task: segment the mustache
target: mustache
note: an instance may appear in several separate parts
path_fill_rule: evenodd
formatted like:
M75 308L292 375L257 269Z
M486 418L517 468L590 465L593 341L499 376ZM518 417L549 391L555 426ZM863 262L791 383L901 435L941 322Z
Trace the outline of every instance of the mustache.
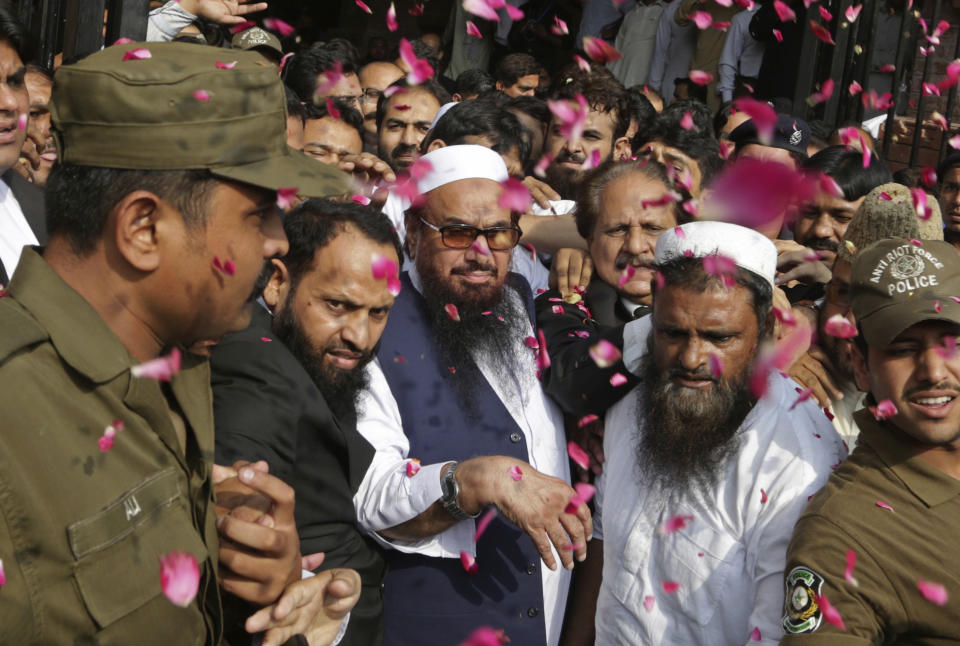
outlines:
M909 398L916 394L926 391L932 390L943 391L952 391L958 395L960 395L960 384L946 381L935 384L923 384L911 389L905 393L905 397Z
M573 154L564 150L557 154L557 155L554 159L554 163L558 164L570 161L571 162L582 164L586 159L586 156L581 154Z
M638 268L654 269L654 257L640 256L626 252L621 252L617 257L615 261L615 268L618 270L624 270L628 265L632 265Z
M668 379L679 378L684 378L694 380L703 380L715 383L719 383L719 379L715 378L707 366L700 366L694 370L689 370L678 367L674 367L669 370L667 374Z
M408 144L400 144L395 147L391 153L391 158L396 158L402 155L416 154L418 152L418 148L416 146Z
M450 273L457 275L462 275L475 272L486 272L491 273L495 278L498 274L498 270L495 264L483 262L476 260L471 260L466 262L463 266L452 269Z
M827 238L816 238L808 243L806 246L816 250L823 250L835 252L839 249L839 244L837 241Z

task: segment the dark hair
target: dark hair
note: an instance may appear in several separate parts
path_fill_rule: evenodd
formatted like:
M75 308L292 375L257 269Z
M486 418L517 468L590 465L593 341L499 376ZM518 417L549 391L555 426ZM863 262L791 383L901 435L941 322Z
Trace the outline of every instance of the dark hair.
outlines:
M634 88L638 88L643 93L645 97L650 98L646 95L652 95L659 99L662 105L666 103L662 94L657 90L647 85L643 85L641 86L633 86ZM652 100L651 103L652 106Z
M539 121L545 126L549 124L551 114L545 100L532 96L524 95L512 98L505 104L509 110L516 112L521 112Z
M74 253L78 255L88 255L93 252L103 233L111 211L127 195L136 190L148 190L171 204L182 213L185 224L190 228L205 226L207 201L211 189L219 183L207 170L128 170L59 163L52 168L46 187L46 208L47 228L50 236L61 235L68 240Z
M944 177L949 170L960 166L960 151L956 151L949 154L941 161L936 170L938 179L938 184L942 184ZM959 133L952 132L948 135L953 136Z
M390 88L397 87L406 89L410 92L421 90L428 91L438 102L442 106L450 101L450 95L435 79L428 79L418 85L410 85L404 77L389 85ZM388 101L399 94L387 96L387 92L383 91L378 99L376 114L376 122L378 132L382 124L385 114Z
M661 287L671 285L689 288L703 292L712 287L719 287L724 284L721 277L707 273L703 266L703 258L680 256L658 265L657 270L662 278L662 283L658 280L651 283L655 301L659 282ZM768 281L750 271L737 267L737 271L732 276L736 283L748 289L752 295L752 305L757 322L759 335L761 339L767 336L772 330L770 315L772 308L773 289Z
M360 112L355 108L343 101L338 99L330 99L330 103L341 115L335 119L343 122L356 130L362 141L364 133L363 126L363 118ZM331 117L326 101L316 104L304 104L304 121L315 120Z
M468 69L461 73L457 78L455 84L455 91L464 98L468 95L480 95L495 89L495 83L493 77L485 71L480 69Z
M591 110L603 113L612 113L614 118L614 129L613 136L614 140L624 136L629 126L630 114L629 104L626 91L620 83L613 76L597 75L576 78L559 88L554 97L555 99L574 100L578 94L582 94Z
M463 140L469 136L485 137L491 141L491 149L502 154L516 148L521 162L525 161L530 152L530 143L524 135L523 128L516 116L509 111L481 98L460 102L452 107L440 118L421 143L421 151L425 152L432 142L439 139L449 146L467 143Z
M353 53L338 41L326 43L320 43L307 50L294 55L289 59L284 67L282 75L283 80L288 85L305 101L311 101L316 93L318 77L323 74L335 68L339 61L343 74L357 74L358 70L357 60Z
M302 123L305 116L305 108L298 94L291 88L287 84L283 84L286 103L287 117L298 117Z
M811 132L810 139L810 144L816 146L821 150L829 146L829 139L833 130L830 124L820 118L807 122Z
M704 133L697 131L684 129L681 125L682 113L678 115L665 109L658 117L655 127L647 131L647 140L641 140L641 131L634 137L633 150L639 153L645 145L655 140L678 150L696 162L701 174L701 187L706 187L723 166L723 161L719 153L719 145L710 128ZM695 126L697 117L694 117Z
M42 76L52 84L54 77L54 72L48 68L41 65L31 63L26 65L27 73L37 74Z
M627 89L627 94L631 118L637 122L637 131L634 137L641 136L646 137L646 134L640 135L640 131L650 131L655 125L658 114L649 99L639 90L635 87Z
M721 104L714 116L712 124L715 136L719 136L723 128L727 123L732 115L738 112L733 101L728 101Z
M705 104L707 100L707 87L694 83L689 77L679 77L674 80L674 88L682 87L680 86L687 88L687 100L695 100ZM675 97L676 95L676 88L675 90Z
M289 250L282 260L290 276L291 289L295 289L301 278L312 268L316 252L326 246L349 226L354 226L367 238L378 243L392 246L401 262L403 257L399 239L389 220L376 207L349 202L340 202L323 199L307 199L285 214L283 226L289 243Z
M504 57L497 66L493 76L496 81L502 83L504 87L509 87L517 83L518 79L524 76L535 75L539 76L541 68L540 63L531 55L523 53L513 53Z
M624 162L608 160L586 174L580 185L577 200L578 208L573 212L578 234L586 240L593 235L594 228L600 215L602 194L609 184L620 177L637 172L648 179L661 182L667 189L680 193L682 201L689 199L689 195L671 182L663 165L655 161L647 160L636 162ZM670 203L670 209L678 225L688 222L690 218L678 201Z
M910 167L900 169L892 173L893 181L909 188L916 188L920 186L921 178L921 170Z
M713 115L710 109L701 101L686 99L673 102L664 108L658 118L664 123L670 122L678 126L686 113L690 111L696 134L715 138L715 131L713 127Z
M893 181L892 175L884 162L877 155L871 155L868 168L864 168L862 152L855 150L851 150L844 146L829 146L803 162L803 168L810 171L820 171L834 179L843 192L845 201L854 201L864 196L876 187Z
M565 87L573 83L583 83L592 79L603 79L610 80L618 84L622 85L612 72L605 66L599 65L593 65L589 72L581 69L576 62L570 62L562 67L553 79L552 83L549 89L549 96L554 97Z
M0 4L0 40L6 40L17 53L20 58L22 63L26 64L31 57L31 50L29 38L25 27L17 17L14 11L6 1Z

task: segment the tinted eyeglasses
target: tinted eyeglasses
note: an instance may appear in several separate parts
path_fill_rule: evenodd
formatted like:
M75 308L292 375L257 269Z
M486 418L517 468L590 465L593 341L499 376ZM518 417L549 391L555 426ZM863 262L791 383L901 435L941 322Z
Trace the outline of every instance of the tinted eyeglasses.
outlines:
M465 249L470 247L479 235L484 235L491 250L500 251L510 250L517 245L522 234L522 230L516 226L482 228L461 224L444 225L439 227L420 217L421 222L440 234L442 242L447 248Z

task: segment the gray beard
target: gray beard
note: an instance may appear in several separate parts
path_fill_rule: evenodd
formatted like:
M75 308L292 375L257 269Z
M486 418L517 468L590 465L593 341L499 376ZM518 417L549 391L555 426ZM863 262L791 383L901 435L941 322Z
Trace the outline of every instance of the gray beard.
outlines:
M749 372L731 377L723 376L706 392L676 386L670 379L670 373L657 369L649 353L642 362L642 380L635 413L637 422L635 434L636 464L644 486L656 488L668 496L690 494L709 498L729 460L739 449L738 430L756 401L749 387Z

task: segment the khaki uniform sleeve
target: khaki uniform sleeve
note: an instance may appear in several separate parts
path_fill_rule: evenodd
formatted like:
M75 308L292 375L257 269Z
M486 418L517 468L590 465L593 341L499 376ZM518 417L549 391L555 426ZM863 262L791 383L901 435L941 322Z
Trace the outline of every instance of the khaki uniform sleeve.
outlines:
M821 516L804 516L797 524L788 548L785 572L785 590L782 623L785 636L780 643L784 646L844 646L877 645L885 643L886 627L904 615L895 590L876 561L850 536L833 522ZM846 580L847 554L851 550L857 555L852 574L855 584ZM835 625L842 622L843 628Z
M703 10L703 0L683 0L676 10L674 17L675 22L680 26L684 27L690 24L690 16L695 12L699 10Z

